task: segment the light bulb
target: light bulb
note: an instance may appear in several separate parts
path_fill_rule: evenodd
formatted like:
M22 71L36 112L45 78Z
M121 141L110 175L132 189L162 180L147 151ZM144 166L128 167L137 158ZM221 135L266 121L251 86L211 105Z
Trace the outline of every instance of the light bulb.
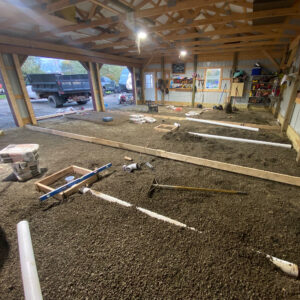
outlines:
M183 57L187 55L187 51L185 50L181 50L180 52L180 56Z
M143 31L140 31L140 33L139 31L137 35L138 39L142 40L147 38L147 33Z

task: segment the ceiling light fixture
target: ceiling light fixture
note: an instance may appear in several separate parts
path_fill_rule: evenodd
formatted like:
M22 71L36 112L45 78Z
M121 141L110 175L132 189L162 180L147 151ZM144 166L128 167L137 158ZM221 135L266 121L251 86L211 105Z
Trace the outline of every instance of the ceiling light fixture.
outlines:
M181 50L180 53L180 57L185 57L187 55L187 51L185 50Z
M147 33L143 31L141 31L137 33L137 36L139 40L143 40L147 38Z

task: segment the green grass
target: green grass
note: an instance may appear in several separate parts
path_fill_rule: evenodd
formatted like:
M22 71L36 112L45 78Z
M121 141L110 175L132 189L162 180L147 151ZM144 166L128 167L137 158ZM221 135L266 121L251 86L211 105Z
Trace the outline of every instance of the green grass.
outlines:
M6 99L6 95L0 95L0 101L2 99Z

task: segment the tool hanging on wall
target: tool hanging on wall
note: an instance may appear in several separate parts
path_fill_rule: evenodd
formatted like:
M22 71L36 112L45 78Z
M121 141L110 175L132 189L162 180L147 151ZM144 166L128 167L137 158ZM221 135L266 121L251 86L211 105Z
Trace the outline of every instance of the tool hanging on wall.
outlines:
M199 74L198 75L197 79L198 81L198 87L201 87L201 91L199 92L201 92L200 97L199 97L202 104L204 103L204 87L205 81L203 78L202 80Z

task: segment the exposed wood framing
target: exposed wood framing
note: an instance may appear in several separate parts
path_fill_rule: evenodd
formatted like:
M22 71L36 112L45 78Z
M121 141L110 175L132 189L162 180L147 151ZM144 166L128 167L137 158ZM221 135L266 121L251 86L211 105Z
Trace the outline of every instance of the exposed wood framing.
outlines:
M289 100L288 101L288 106L283 120L281 124L281 131L284 132L286 131L290 122L294 108L295 104L295 100L297 95L297 92L299 88L300 79L298 78L297 78L292 82L292 86L288 87L292 89Z
M5 88L7 99L13 115L16 125L21 127L27 124L35 124L37 123L32 107L27 91L22 73L20 64L18 56L14 53L13 55L9 54L0 53L0 68L3 81Z
M193 78L192 93L192 107L196 106L195 105L196 86L196 82L197 78L196 79L197 73L197 68L198 56L196 53L194 56L194 61L193 70L194 74Z
M165 85L165 58L163 55L161 58L161 77L163 84L164 87ZM161 101L163 105L165 101L165 89L163 89L165 88L161 89Z
M87 136L45 128L35 126L27 125L26 128L34 131L56 135L82 141L88 142L121 149L145 154L168 159L184 162L197 165L205 166L211 168L225 171L238 174L250 176L258 178L291 185L300 186L300 177L283 174L247 167L216 161L170 152L158 149L154 149L125 143Z
M40 180L34 183L37 190L43 192L48 193L55 190L55 189L51 187L51 185L60 179L66 177L67 175L71 175L76 174L82 176L91 173L92 171L90 170L75 166L72 165L57 172ZM57 194L53 197L60 199L61 200L65 199L69 196L79 191L80 188L86 186L95 182L98 180L98 174L96 174L91 177L80 182L80 183L76 184L69 188L64 191Z
M52 43L36 41L28 39L18 38L9 37L9 36L0 35L0 49L2 49L7 53L13 53L29 55L44 56L60 58L66 59L66 58L78 60L83 61L90 61L102 63L108 63L121 65L125 65L140 66L140 62L139 60L126 57L122 57L114 55L92 51L80 48L62 45L57 45Z
M89 62L89 74L91 90L93 101L94 106L94 110L99 112L100 111L104 112L105 110L104 100L102 87L101 82L100 74L100 70L102 66L97 63L95 63Z
M231 89L233 81L233 76L236 70L238 63L238 52L234 52L233 57L233 61L231 70L230 75L230 84L229 91L231 91ZM228 92L227 103L230 103L231 101L231 94L229 93Z
M279 64L272 56L267 50L263 50L263 52L266 57L267 58L269 59L276 69L278 71L280 70L280 66Z

